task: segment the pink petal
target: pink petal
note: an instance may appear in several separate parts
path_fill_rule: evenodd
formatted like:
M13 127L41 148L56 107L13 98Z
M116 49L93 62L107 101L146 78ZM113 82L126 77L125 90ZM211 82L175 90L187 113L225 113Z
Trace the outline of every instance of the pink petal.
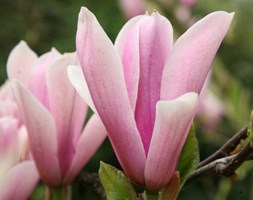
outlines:
M210 66L221 43L224 37L227 32L232 20L234 13L230 14L222 11L218 11L210 14L195 24L184 34L178 39L173 48L163 73L162 83L161 90L161 99L167 100L174 99L187 92L193 92L200 93L201 89L203 85L209 70Z
M42 180L47 184L51 186L55 186L59 185L61 178L60 176L59 165L57 158L57 153L56 132L54 122L52 116L44 106L20 83L16 81L13 81L13 90L17 100L20 110L23 114L28 131L30 146L34 159Z
M134 117L131 108L126 88L124 81L124 77L120 59L113 45L92 13L85 8L82 8L79 17L77 36L77 51L79 58L95 107L103 122L104 123L117 156L123 168L130 178L138 183L143 183L143 175L145 163L145 154L141 139L135 123Z
M0 157L11 149L14 151L17 156L14 156L17 158L15 159L17 162L18 158L18 120L10 116L5 116L7 117L1 117L0 120Z
M54 63L56 59L60 57L60 53L55 49L53 48L50 52L46 53L39 58L37 62L36 62L30 77L29 85L28 86L33 95L37 97L42 104L47 108L49 107L48 98L48 89L46 83L46 73L51 65Z
M143 16L138 16L128 21L121 30L118 35L115 42L115 47L119 54L120 55L123 66L125 82L126 85L129 98L132 109L135 110L136 103L137 99L138 90L139 76L139 67L140 69L139 62L140 62L139 41L140 21Z
M64 54L61 58L56 61L50 66L46 75L49 103L49 108L51 113L54 118L56 126L57 139L58 143L58 157L61 170L62 176L65 176L70 166L75 149L74 148L74 138L79 136L81 132L84 122L85 116L87 111L87 107L85 103L81 100L79 95L76 93L75 89L70 82L67 75L67 69L68 65L77 63L77 56L74 52L70 54Z
M188 93L174 100L168 101L158 101L156 109L156 120L153 134L147 159L145 171L145 182L148 189L155 190L160 189L168 183L176 168L179 155L187 137L189 129L191 125L192 121L197 109L198 98L196 93Z
M7 72L9 79L17 79L24 83L26 85L27 85L30 79L30 76L32 68L34 63L37 59L37 55L30 49L26 42L22 41L11 51L11 52L8 58L7 65Z
M88 105L92 110L95 113L97 113L96 109L92 100L88 87L84 77L83 74L82 70L80 66L69 66L67 70L68 74L68 77L70 81L75 88L78 93L82 98Z
M139 57L140 67L140 78L138 88L138 96L136 106L135 114L135 118L137 125L138 129L140 132L146 153L147 154L149 147L154 125L155 117L155 109L157 101L160 99L160 93L162 73L163 71L166 59L168 57L170 50L172 46L172 28L170 22L165 18L160 15L155 11L151 16L146 16L141 19L140 28L140 32L136 33L140 38L139 45L140 59Z
M100 118L99 118L95 115L93 115L88 122L85 127L83 132L80 137L76 146L76 152L72 161L71 166L65 178L64 183L65 184L67 184L71 182L80 171L82 168L89 160L93 155L104 140L106 138L107 134L106 130Z
M36 168L33 161L25 161L12 167L7 173L4 180L3 185L0 185L0 199L3 200L26 200L31 194L37 183L39 179L39 176Z

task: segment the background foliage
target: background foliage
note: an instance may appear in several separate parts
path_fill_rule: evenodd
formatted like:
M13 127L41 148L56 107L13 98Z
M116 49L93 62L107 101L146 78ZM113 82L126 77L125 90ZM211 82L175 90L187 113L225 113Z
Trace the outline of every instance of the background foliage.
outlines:
M224 111L219 125L215 127L207 127L208 121L198 120L196 124L196 129L201 155L201 159L203 159L220 147L231 135L247 124L253 104L252 94L253 88L253 25L252 21L253 17L253 0L199 0L195 7L192 8L192 15L196 20L213 11L219 10L223 10L236 13L233 24L218 53L218 55L213 65L213 77L210 86L211 90L223 101ZM25 40L34 51L40 55L55 47L61 52L66 52L75 51L75 38L77 19L79 11L81 6L86 6L94 13L110 38L114 41L118 32L126 20L119 7L117 0L43 0L0 0L0 83L4 82L6 78L6 63L10 50L21 40ZM253 163L249 162L242 166L238 171L237 179L216 177L208 177L187 188L184 189L179 198L181 200L193 199L196 200L222 200L227 199L231 200L242 199L248 200L253 199L253 176L252 169ZM107 139L95 156L83 170L85 172L97 172L100 160L120 168L111 148L110 144ZM177 1L172 7L167 6L159 7L153 6L160 12L167 15L175 28L176 35L180 35L186 28L185 24L178 22L175 18L173 14L179 4ZM87 187L75 184L74 189L74 199L96 199L94 192ZM39 185L30 199L42 199L43 195L43 186ZM154 0L152 5L157 4Z

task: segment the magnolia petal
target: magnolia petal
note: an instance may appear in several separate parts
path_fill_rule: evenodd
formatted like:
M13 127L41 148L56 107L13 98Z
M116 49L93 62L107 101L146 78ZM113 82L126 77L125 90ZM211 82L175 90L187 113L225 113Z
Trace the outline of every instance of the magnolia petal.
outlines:
M26 200L31 194L37 183L39 179L39 175L37 171L36 167L33 161L25 161L21 163L16 165L10 169L7 173L5 177L4 182L1 182L0 189L0 199L3 200L15 200L17 199L22 200Z
M72 84L75 88L78 93L82 98L88 105L92 110L95 113L97 113L96 109L92 100L91 97L88 86L87 85L85 78L84 78L82 70L80 66L74 66L70 65L67 70L68 76L69 79Z
M146 153L149 152L148 151L153 129L155 117L155 104L160 98L161 78L165 63L171 49L173 41L172 27L170 23L166 18L161 16L158 12L153 12L152 16L146 15L136 17L129 21L121 30L115 43L115 47L118 49L122 62L124 70L125 80L132 109L135 111L135 117L142 139Z
M140 60L139 51L139 37L140 21L143 16L138 16L128 21L121 30L118 35L115 42L115 47L119 54L122 62L124 72L124 76L128 94L131 106L133 111L135 110L136 102L137 100L138 88L140 65L139 67Z
M82 168L88 161L93 155L104 140L106 138L107 134L106 130L100 118L99 118L94 114L88 122L85 127L84 130L79 139L76 148L76 152L74 156L72 161L71 166L64 180L64 184L69 184L75 177L80 171Z
M46 82L46 74L51 65L55 62L56 59L60 57L61 54L55 49L53 48L51 51L44 54L39 58L35 64L32 72L31 73L30 81L29 82L28 87L29 89L36 98L47 108L49 108L48 90Z
M139 46L139 50L140 56L139 60L140 64L140 76L138 90L138 96L136 105L135 116L136 121L138 129L140 132L146 153L147 154L149 147L154 125L155 117L156 104L159 99L160 101L160 93L162 73L164 68L165 62L168 56L172 46L173 41L172 28L171 24L166 18L162 16L157 12L153 12L152 16L146 16L141 19L139 37L140 37Z
M222 11L218 11L210 14L195 24L184 34L177 40L173 48L163 73L161 91L161 99L166 100L174 99L187 92L193 92L200 93L201 90L209 70L210 66L221 43L224 37L228 30L234 15L233 13L227 13Z
M22 41L11 51L11 52L8 58L7 63L7 72L9 79L17 79L22 82L24 83L22 84L28 85L30 78L30 76L33 65L37 59L38 58L36 54L30 49L26 42Z
M77 42L77 52L91 96L97 111L105 126L109 134L109 136L117 156L122 166L129 177L134 181L138 183L143 183L144 179L145 154L142 142L136 126L132 110L130 104L124 79L123 71L120 59L113 45L93 14L88 9L83 7L80 12L79 17L76 44Z
M145 171L145 183L147 187L152 190L156 190L160 189L166 185L170 180L175 170L180 153L187 136L189 129L197 109L198 97L196 93L188 93L174 100L168 101L158 101L156 108L156 118L154 130L147 159Z
M47 90L48 90L49 106L50 111L55 120L57 137L58 151L58 157L62 175L63 176L67 173L74 154L73 140L76 133L77 130L80 135L84 121L84 119L87 109L87 107L84 102L78 101L79 105L75 105L77 98L80 98L76 92L75 89L70 82L67 75L67 69L68 65L77 63L77 57L75 53L70 53L68 54L64 54L61 58L56 60L50 67L47 72L46 76ZM78 109L75 108L78 107Z
M56 132L54 122L52 116L44 106L19 82L14 80L12 83L13 90L22 114L24 118L25 123L27 127L28 131L30 146L34 159L42 180L47 184L51 186L56 186L60 184L61 179L58 160L57 159L57 153Z
M11 116L0 117L0 157L1 159L1 155L5 155L11 148L14 153L15 151L16 159L14 159L15 163L18 159L18 133L18 120L16 119Z

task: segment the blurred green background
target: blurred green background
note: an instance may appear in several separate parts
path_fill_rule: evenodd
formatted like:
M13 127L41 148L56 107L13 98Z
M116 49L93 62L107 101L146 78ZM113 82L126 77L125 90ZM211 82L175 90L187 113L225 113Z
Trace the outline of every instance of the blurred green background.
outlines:
M230 12L235 12L234 20L231 28L223 43L213 64L213 72L211 82L209 87L212 91L222 103L223 109L219 123L214 127L207 127L208 119L199 117L196 121L197 133L201 155L201 159L203 159L212 153L218 148L232 135L248 123L249 118L253 103L252 93L253 89L253 25L252 21L253 17L253 0L199 0L195 6L187 9L191 14L191 18L183 22L178 19L175 13L183 6L176 0L173 4L169 5L159 3L154 0L147 2L151 11L155 8L170 19L174 28L175 35L179 35L186 30L189 23L193 20L199 19L211 12L218 10L224 10ZM6 63L8 55L14 46L21 40L25 40L32 49L39 55L49 51L53 46L61 52L68 52L75 51L75 39L77 20L78 14L81 6L86 6L94 13L110 38L114 41L119 31L126 21L117 0L42 0L0 0L0 84L4 83L6 76ZM228 178L218 177L208 177L184 189L179 198L181 200L193 199L198 200L205 198L207 200L236 200L238 199L249 200L253 199L253 178L252 167L253 163L249 162L242 166L238 171L238 177L234 180ZM112 150L109 142L107 139L103 145L84 169L84 173L89 172L97 172L100 160L120 168ZM98 199L98 197L86 188L82 188L78 185L75 185L73 193L75 199ZM43 199L43 187L41 184L35 191L30 199Z

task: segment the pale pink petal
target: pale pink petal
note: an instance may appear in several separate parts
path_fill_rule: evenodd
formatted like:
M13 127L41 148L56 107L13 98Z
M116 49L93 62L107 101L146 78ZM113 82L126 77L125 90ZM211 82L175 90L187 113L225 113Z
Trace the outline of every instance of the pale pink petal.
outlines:
M55 49L53 48L50 52L46 53L40 57L36 63L34 65L33 71L32 71L30 79L28 86L29 90L31 91L33 95L37 97L42 104L47 108L49 107L48 93L48 89L46 83L46 75L45 75L51 64L52 65L55 61L56 59L60 57L60 53Z
M222 11L218 11L210 14L195 24L184 34L178 39L173 48L170 56L167 62L163 73L161 91L161 99L166 100L174 99L187 92L193 92L200 93L201 89L203 85L209 70L210 66L219 47L224 37L227 32L230 25L233 17L233 13L231 14Z
M8 58L7 63L7 72L9 79L17 79L27 85L30 79L30 76L32 68L34 63L37 59L37 55L30 49L26 42L22 41L11 51L11 52Z
M10 116L5 116L7 117L1 117L0 120L0 159L2 154L3 155L7 153L10 149L14 152L16 158L13 160L17 161L18 159L18 142L19 144L18 137L18 120Z
M42 180L47 184L51 186L56 186L60 183L61 179L58 160L57 159L57 153L56 132L55 127L54 120L52 116L44 106L20 83L16 81L13 81L13 90L22 114L23 114L28 131L30 146L34 159Z
M13 93L12 95L11 85L9 80L7 80L4 82L5 83L1 85L0 90L0 100L14 100Z
M31 194L37 183L39 179L39 175L33 161L25 161L21 163L16 165L9 170L6 175L4 181L0 183L0 199L3 200L26 200Z
M29 157L31 153L29 147L29 142L27 129L25 125L22 125L19 129L18 134L19 145L18 143L19 150L19 160L26 160L30 158L31 157Z
M68 53L70 54L65 54L59 59L52 64L49 68L46 75L46 80L48 93L49 103L49 107L50 111L54 118L56 126L57 139L58 149L58 157L62 175L63 176L66 174L70 166L75 149L74 148L74 139L77 134L80 134L83 126L87 110L87 106L84 102L80 100L80 96L79 96L70 82L67 75L67 69L68 65L77 63L77 55L74 53Z
M95 17L89 10L83 7L80 12L79 17L76 44L77 42L77 51L87 84L89 88L94 104L99 115L104 123L117 156L122 166L129 177L137 183L143 183L144 178L145 154L142 142L136 126L132 110L130 104L124 79L123 71L120 59L113 45L105 33Z
M132 109L134 112L135 108L137 99L138 90L139 76L140 66L139 65L140 61L139 42L140 21L143 16L138 16L128 21L121 30L118 35L115 42L115 47L119 54L121 58L122 63L124 72L125 83L126 85L129 98Z
M16 103L14 101L6 100L0 100L0 117L9 116L15 117L15 119L18 115L18 109Z
M187 137L189 129L197 109L198 97L196 93L188 93L174 100L168 101L158 101L156 109L156 120L153 134L148 155L147 160L145 171L145 183L147 187L152 190L156 190L162 188L168 183L176 168L179 155Z
M80 137L77 144L76 148L76 152L74 156L72 161L71 166L64 180L64 184L67 184L71 182L93 155L104 140L106 138L107 134L106 130L100 118L99 118L94 114L90 119L86 125L83 132Z
M18 143L19 145L18 136L18 123L16 119L12 117L1 117L0 120L0 183L2 178L2 177L10 167L16 164L19 160L19 152Z
M170 22L164 17L160 15L155 11L151 16L146 16L141 19L140 26L140 31L134 34L138 34L140 38L139 45L139 52L140 56L139 60L140 64L140 78L138 88L138 94L135 113L135 118L137 125L138 129L140 132L146 153L147 154L149 147L154 125L155 117L155 109L157 101L160 100L160 93L162 73L164 68L165 62L168 56L172 46L173 41L172 28Z
M70 65L67 70L68 73L68 77L70 81L75 88L76 90L85 102L91 108L94 113L97 113L96 109L92 100L91 97L87 84L83 75L83 74L82 70L80 66L72 66Z

